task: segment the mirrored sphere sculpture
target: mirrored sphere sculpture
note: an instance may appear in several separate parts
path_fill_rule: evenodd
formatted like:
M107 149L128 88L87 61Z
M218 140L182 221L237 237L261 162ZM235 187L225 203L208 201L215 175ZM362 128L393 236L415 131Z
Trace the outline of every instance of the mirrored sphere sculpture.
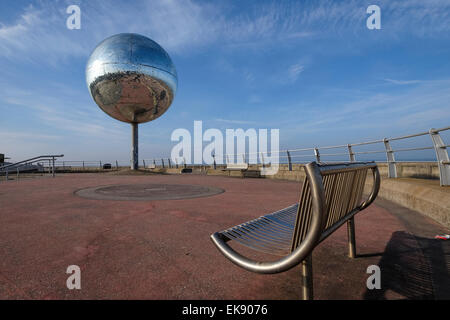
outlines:
M125 33L111 36L100 43L94 50L89 59L86 69L86 81L92 97L99 107L110 116L118 120L131 123L141 123L153 120L162 115L169 107L173 100L177 86L177 74L174 66L169 56L163 48L153 40L141 35Z
M156 42L142 35L129 33L113 35L101 42L93 51L86 66L86 80L91 95L95 102L105 113L118 120L132 124L132 154L131 167L134 171L138 166L138 124L154 120L166 112L173 100L177 89L177 75L176 70L167 52Z

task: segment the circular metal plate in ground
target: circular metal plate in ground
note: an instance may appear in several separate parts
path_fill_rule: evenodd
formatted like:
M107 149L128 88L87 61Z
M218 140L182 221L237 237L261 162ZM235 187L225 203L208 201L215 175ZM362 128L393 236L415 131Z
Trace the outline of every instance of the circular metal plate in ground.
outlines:
M137 201L164 200L171 200L186 199L202 197L206 197L222 193L225 191L219 188L206 186L194 185L181 185L159 184L134 184L132 185L122 185L100 186L82 189L75 192L78 196L85 198L101 200L114 200Z

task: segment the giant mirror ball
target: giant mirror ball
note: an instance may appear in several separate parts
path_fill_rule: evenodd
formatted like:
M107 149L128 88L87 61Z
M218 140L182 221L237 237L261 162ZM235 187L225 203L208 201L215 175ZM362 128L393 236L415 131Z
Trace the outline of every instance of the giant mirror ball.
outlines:
M164 114L173 101L177 87L177 73L175 67L166 51L156 42L142 35L130 33L122 33L110 37L101 42L93 51L88 61L86 69L86 81L92 97L96 103L105 113L118 120L125 122L138 124L154 120Z

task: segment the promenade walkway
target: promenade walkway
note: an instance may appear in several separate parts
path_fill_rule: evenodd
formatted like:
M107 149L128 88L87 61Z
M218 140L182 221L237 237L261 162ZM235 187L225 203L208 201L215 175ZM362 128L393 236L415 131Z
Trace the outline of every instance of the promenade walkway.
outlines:
M260 275L247 272L235 266L221 255L209 240L211 233L292 204L298 199L300 186L298 182L263 179L243 179L215 176L189 175L145 175L63 174L56 177L14 181L0 183L0 299L298 299L301 295L299 284L299 267L278 275ZM378 200L370 208L356 216L357 258L353 260L347 258L346 227L341 228L316 249L313 256L315 293L315 299L450 299L450 241L441 241L433 239L436 234L449 233L447 229L428 218L387 201ZM176 200L130 201L97 200L81 198L73 192L83 188L105 185L150 184L178 184L207 186L224 189L224 193L202 198ZM366 287L367 267L374 264L381 267L382 289L369 291ZM81 266L81 290L68 290L66 286L66 268L70 265Z

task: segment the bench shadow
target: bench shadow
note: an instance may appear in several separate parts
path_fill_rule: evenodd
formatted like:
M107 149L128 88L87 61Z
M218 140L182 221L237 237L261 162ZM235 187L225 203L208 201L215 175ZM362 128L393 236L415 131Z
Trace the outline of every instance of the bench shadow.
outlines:
M415 236L406 232L400 231L393 233L380 260L378 265L381 271L381 289L366 290L363 298L371 300L376 299L382 300L387 299L386 292L394 293L405 299L421 300L438 299L450 299L450 281L449 277L450 263L450 241L445 241Z
M365 258L381 256L385 253L383 252L378 252L376 253L372 253L362 254L358 254L357 253L356 258Z

